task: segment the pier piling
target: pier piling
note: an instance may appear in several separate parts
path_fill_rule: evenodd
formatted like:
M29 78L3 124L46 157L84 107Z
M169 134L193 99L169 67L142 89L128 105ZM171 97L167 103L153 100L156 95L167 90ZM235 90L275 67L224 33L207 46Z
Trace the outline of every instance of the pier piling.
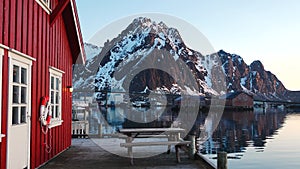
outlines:
M195 135L189 135L189 141L191 141L191 143L189 147L189 157L190 159L194 159L195 158L196 148L196 139Z
M227 169L227 153L225 152L219 152L217 156L217 169Z

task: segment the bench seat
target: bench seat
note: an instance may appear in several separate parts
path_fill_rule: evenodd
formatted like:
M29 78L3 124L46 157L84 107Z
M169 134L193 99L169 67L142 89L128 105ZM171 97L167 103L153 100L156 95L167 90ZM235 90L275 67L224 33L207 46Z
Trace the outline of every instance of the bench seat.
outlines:
M159 142L140 142L124 143L120 143L121 148L122 147L126 147L126 148L130 147L139 146L153 146L168 145L187 145L191 143L191 141L161 141Z
M151 135L147 134L149 135L145 134L141 134L137 135L133 138L168 138L168 136L166 135ZM125 135L119 135L121 136L117 136L121 139L126 139L129 137Z
M169 155L170 151L170 146L173 145L175 146L176 153L176 157L178 164L181 160L180 161L179 149L180 147L186 145L190 145L191 143L191 141L185 141L182 140L178 141L166 141L148 142L138 142L124 143L120 143L120 146L128 149L128 155L130 156L131 160L131 165L133 165L133 153L132 148L136 146L161 146L165 145L168 146L168 150L167 152Z

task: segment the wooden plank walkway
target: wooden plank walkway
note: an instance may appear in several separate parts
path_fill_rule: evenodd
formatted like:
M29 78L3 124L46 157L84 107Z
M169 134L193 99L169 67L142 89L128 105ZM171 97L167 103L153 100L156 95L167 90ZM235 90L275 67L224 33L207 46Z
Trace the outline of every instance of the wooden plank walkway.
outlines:
M106 151L93 142L91 139L72 139L72 146L67 150L40 168L43 169L70 169L68 168L77 169L81 168L91 169L95 168L100 169L117 169L122 168L139 169L141 168L146 169L180 169L184 168L191 169L211 169L213 168L200 160L193 160L189 159L187 154L181 151L181 163L177 163L175 156L175 151L170 154L165 153L151 157L145 158L135 159L135 165L131 166L129 162L130 159L112 154Z

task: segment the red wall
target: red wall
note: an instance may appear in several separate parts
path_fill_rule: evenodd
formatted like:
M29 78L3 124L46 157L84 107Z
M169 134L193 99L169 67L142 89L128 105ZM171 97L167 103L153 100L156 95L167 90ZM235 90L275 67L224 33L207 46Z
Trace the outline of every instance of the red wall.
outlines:
M32 117L31 122L31 168L36 168L67 148L71 145L71 115L72 101L71 94L66 90L66 86L72 85L72 55L66 32L64 21L61 15L51 27L50 24L50 15L37 4L35 0L0 0L0 43L37 59L33 61L32 72ZM49 95L49 65L66 72L63 74L62 85L63 90L62 95L62 114L63 124L58 127L52 128L50 132L52 136L51 140L52 144L52 151L47 153L43 144L46 136L42 134L39 119L39 111L40 99L42 96ZM6 50L3 59L3 84L2 99L2 133L6 135L7 117L7 99L8 95L7 91L8 67L8 53ZM1 157L0 160L0 168L6 168L6 137L4 137L0 146ZM57 4L58 0L52 3L52 8Z
M240 94L232 100L232 106L241 107L253 107L253 97L250 96L244 93L242 93Z

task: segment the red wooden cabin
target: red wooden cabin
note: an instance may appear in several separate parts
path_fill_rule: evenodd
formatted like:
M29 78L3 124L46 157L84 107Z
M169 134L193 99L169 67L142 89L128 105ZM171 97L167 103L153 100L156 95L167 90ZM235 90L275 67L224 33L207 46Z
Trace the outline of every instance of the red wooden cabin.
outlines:
M251 95L243 91L238 91L240 92L235 92L229 93L223 96L220 97L227 100L225 104L226 108L242 108L249 109L253 108L254 101L253 100L253 95Z
M0 168L18 169L27 168L37 168L66 149L71 145L72 96L68 86L72 86L72 64L78 61L83 63L85 59L83 44L77 12L75 0L0 0L0 79L1 83L0 90ZM40 116L41 98L48 95L50 99L52 119L47 132L47 126L41 126Z

